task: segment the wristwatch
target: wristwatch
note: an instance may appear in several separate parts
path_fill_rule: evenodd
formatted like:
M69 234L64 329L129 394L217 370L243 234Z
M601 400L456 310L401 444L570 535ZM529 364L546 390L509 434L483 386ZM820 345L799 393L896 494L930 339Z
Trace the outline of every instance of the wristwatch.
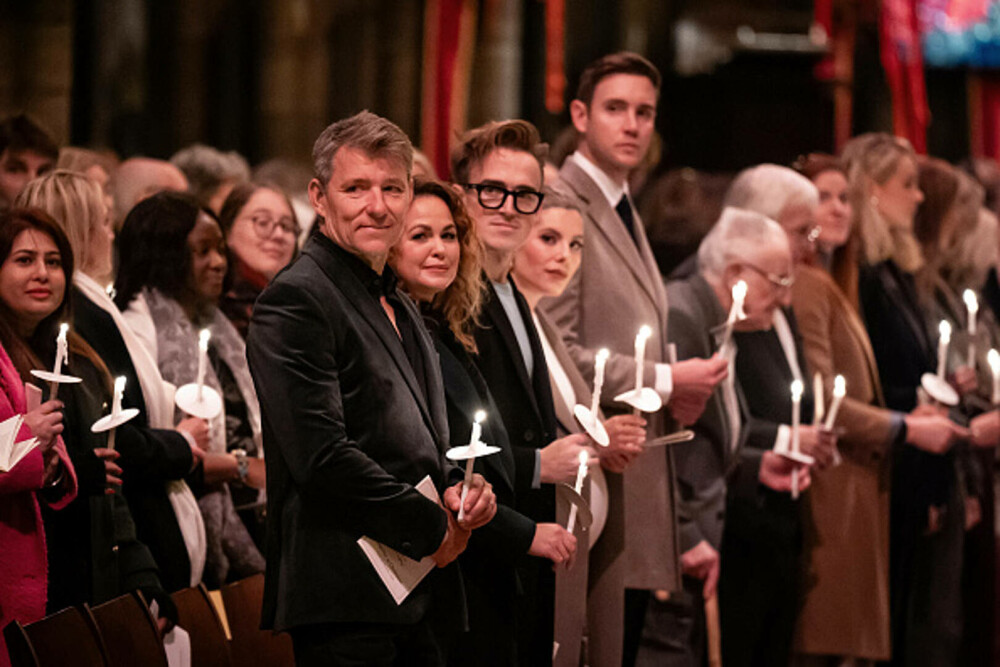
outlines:
M249 463L246 451L242 449L235 449L230 452L236 458L238 476L241 483L245 483L249 472Z

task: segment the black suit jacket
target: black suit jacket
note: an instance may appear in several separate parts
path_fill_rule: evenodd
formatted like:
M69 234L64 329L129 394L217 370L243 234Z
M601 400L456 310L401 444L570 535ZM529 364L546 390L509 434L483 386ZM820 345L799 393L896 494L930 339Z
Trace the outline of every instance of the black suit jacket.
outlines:
M190 471L193 463L191 450L185 438L174 430L150 429L143 394L135 368L124 341L112 317L75 288L72 292L74 330L85 339L104 362L112 376L126 376L122 407L139 409L139 416L116 430L116 449L122 454L119 462L123 471L123 493L133 516L138 539L147 545L158 565L163 586L169 593L190 586L190 563L187 550L165 485L167 481L183 479Z
M412 302L397 292L400 304L414 324L428 391L424 397L398 334L377 300L348 263L360 261L322 235L313 235L295 262L276 277L257 300L247 339L248 358L261 406L267 473L267 564L262 625L279 630L312 624L350 622L412 624L428 617L461 629L464 623L464 603L457 564L433 571L402 604L397 605L356 542L363 534L415 560L434 554L445 536L447 513L413 488L427 475L441 493L449 482L461 480L461 471L444 457L448 442L442 380L430 337L419 324L420 316Z
M466 551L459 557L465 588L469 620L469 632L457 641L449 656L450 664L517 665L515 598L523 591L515 565L524 560L535 534L535 522L515 510L516 499L514 491L514 457L502 417L481 375L467 352L446 327L430 322L441 364L452 445L465 445L469 439L476 410L484 410L488 417L482 424L482 441L501 448L499 453L476 459L475 469L491 483L497 499L497 514L490 523L473 532Z

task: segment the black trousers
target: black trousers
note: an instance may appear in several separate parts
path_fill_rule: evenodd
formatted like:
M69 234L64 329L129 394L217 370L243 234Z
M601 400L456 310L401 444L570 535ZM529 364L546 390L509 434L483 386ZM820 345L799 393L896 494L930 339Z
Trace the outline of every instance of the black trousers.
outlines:
M414 625L401 625L366 623L331 623L297 627L290 630L297 667L357 666L386 667L400 666L441 667L445 665L445 651L426 619Z

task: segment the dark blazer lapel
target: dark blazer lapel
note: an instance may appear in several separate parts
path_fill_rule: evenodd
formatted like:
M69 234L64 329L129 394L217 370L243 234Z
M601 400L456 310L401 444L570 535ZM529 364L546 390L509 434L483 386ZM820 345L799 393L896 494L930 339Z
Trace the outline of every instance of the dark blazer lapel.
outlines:
M651 282L651 276L646 262L618 215L608 202L604 194L586 172L572 161L567 161L560 173L560 180L568 185L585 203L585 215L591 219L599 231L608 238L610 244L622 259L622 264L630 270L649 297L656 303L663 303L657 301L656 288ZM640 239L645 240L644 233L640 232ZM659 276L658 270L652 275ZM635 226L641 228L641 223Z
M525 323L534 361L533 366L532 386L534 390L535 407L542 419L542 423L549 435L555 436L556 420L553 404L553 396L548 369L538 332L535 327L533 317L529 307L523 295L518 290L513 278L509 278L512 285L516 303L522 318Z
M317 243L313 242L303 249L303 254L312 257L374 331L393 360L418 404L428 426L439 438L442 433L429 409L405 352L398 334L380 304L374 300L364 287L351 272L334 261L332 256ZM420 315L410 315L416 318L415 322L420 322ZM428 358L429 363L433 363L433 358Z
M408 297L397 290L397 295L407 310L417 332L421 345L421 350L425 360L424 366L426 374L427 395L425 399L440 442L447 448L448 432L447 410L444 398L444 389L438 353L434 346L432 338L423 323L423 319L417 307ZM407 359L406 367L412 372L412 368ZM411 392L414 387L411 383ZM421 392L417 392L418 398Z
M514 365L516 369L518 378L538 413L538 403L533 384L527 373L520 347L508 318L491 283L488 281L489 297L484 305L483 314L490 321L484 322L487 326L492 325L504 343L511 357L515 361ZM542 418L539 412L538 417Z

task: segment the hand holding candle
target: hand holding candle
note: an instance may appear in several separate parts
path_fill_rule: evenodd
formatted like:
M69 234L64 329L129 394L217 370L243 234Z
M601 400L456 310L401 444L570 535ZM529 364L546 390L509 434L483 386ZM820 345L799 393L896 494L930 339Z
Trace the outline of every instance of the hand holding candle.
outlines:
M586 451L581 451L579 455L579 466L574 489L578 495L582 495L583 485L587 472L588 455ZM575 502L571 507L567 525L567 531L572 534L574 532L578 510L578 506Z
M804 389L803 384L800 380L795 380L791 385L792 409L792 420L791 451L795 454L799 454L801 445L800 436L800 421L801 401ZM799 472L797 468L792 471L792 489L791 494L793 499L797 499L799 495Z
M108 432L107 449L115 450L115 443L116 429L138 415L139 411L135 408L123 409L122 404L124 390L126 382L126 377L120 376L115 379L111 410L109 414L96 421L91 427L91 431L95 433Z

